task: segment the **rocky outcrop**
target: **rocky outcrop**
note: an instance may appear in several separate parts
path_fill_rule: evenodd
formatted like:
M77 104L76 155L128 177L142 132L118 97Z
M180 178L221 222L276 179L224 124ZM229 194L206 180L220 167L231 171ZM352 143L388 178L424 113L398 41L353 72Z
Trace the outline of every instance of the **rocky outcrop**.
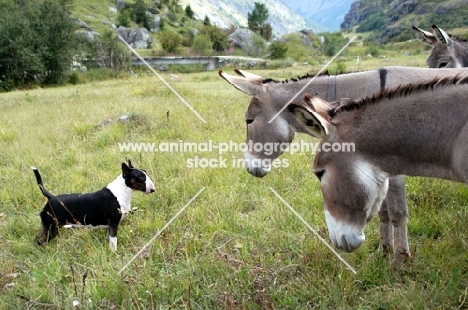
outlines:
M354 2L353 2L349 11L346 15L345 13L344 19L340 26L342 30L343 29L349 29L358 24L365 19L368 15L365 11L360 9L361 2L362 1L358 0Z
M393 14L388 18L387 23L388 25L392 25L397 21L414 11L417 6L420 2L417 0L396 0L394 4Z
M399 35L403 32L403 28L399 27L388 27L386 28L385 28L379 39L379 42L383 44L389 43L391 39Z
M367 31L373 31L372 37L377 39L378 43L386 43L393 40L398 36L404 38L408 38L408 20L412 23L417 23L422 20L432 20L434 16L455 14L460 6L468 4L468 0L459 0L442 2L415 0L399 0L387 1L385 5L379 0L354 0L349 11L345 16L341 26L341 30L348 30L359 24L358 30ZM414 18L404 18L411 14L420 16Z
M460 0L462 1L452 2L442 3L436 8L435 13L438 15L443 15L448 14L459 7L459 6L468 4L468 0Z
M315 31L311 29L303 29L298 32L299 36L300 37L303 44L309 47L312 47L313 45L310 35L314 35L315 33Z
M117 33L128 43L134 48L141 49L148 49L153 41L152 38L149 34L148 30L145 28L128 28L121 26L117 29Z
M246 47L251 46L251 38L254 34L250 29L244 28L238 28L227 37L228 41L234 45L234 47L242 49Z

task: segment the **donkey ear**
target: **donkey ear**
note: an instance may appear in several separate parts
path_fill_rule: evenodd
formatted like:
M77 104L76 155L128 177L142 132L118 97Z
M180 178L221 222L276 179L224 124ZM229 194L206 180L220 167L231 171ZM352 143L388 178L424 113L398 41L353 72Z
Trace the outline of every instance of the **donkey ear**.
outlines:
M445 45L450 46L451 46L453 41L452 40L448 34L442 29L437 26L438 25L433 24L432 26L434 35L437 39L440 42Z
M437 42L437 37L432 33L421 29L417 27L413 26L412 29L418 39L427 44L431 46L434 46Z
M317 138L322 139L328 135L328 127L330 124L325 118L320 115L321 113L314 111L314 109L311 105L297 102L293 102L288 105L287 109L292 113L297 120L299 124L303 126L308 134Z
M229 83L239 90L246 94L254 96L260 94L264 93L264 85L260 82L264 81L257 78L251 77L257 75L249 74L239 70L238 71L246 74L244 77L241 73L242 77L234 76L228 74L220 70L219 75Z
M264 78L258 75L241 70L237 68L233 70L235 73L249 80L250 81L258 83L262 83L264 79Z

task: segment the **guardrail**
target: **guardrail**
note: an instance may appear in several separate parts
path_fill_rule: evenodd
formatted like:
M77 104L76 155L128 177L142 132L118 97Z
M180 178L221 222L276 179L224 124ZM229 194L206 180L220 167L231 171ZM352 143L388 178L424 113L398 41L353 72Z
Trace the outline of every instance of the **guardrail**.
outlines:
M164 66L178 64L176 65L199 64L203 64L205 71L212 71L216 69L219 65L219 61L217 57L207 56L193 56L189 57L175 56L169 57L144 57L143 59L149 64L159 70L164 70ZM133 58L131 64L134 65L144 65L143 61L138 58Z

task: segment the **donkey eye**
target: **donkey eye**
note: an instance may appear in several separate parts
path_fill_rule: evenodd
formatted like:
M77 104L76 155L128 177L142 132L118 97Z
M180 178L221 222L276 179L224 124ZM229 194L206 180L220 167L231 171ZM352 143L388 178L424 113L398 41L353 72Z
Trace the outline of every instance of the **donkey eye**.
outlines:
M439 68L445 68L448 64L448 62L442 62L439 64Z
M250 124L253 123L254 119L247 119L246 122L248 126Z
M319 180L320 182L321 180L321 179L323 176L325 172L325 170L320 170L322 171L315 171L314 174L316 175Z

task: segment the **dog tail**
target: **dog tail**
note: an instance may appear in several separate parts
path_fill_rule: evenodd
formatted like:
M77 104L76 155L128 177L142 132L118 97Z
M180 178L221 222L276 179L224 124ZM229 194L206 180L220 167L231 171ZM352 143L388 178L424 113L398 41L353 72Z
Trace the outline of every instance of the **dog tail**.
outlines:
M45 197L49 199L53 197L55 197L56 196L46 190L43 184L41 175L36 167L31 167L35 175L37 183L42 193Z

